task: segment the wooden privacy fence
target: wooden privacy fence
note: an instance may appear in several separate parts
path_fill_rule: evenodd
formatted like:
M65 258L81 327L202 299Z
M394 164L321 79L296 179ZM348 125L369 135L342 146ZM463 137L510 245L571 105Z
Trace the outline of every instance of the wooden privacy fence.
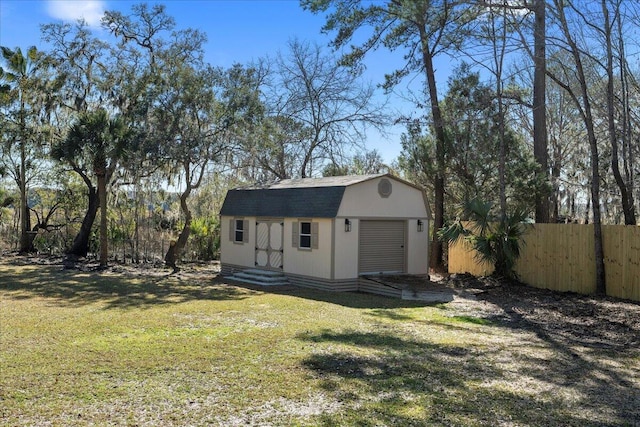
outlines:
M524 237L524 245L521 250L521 256L516 265L515 270L522 282L535 287L561 291L569 291L585 294L595 293L595 266L593 225L567 224L532 224ZM620 298L640 301L640 226L609 225L602 225L607 291L607 295ZM474 257L474 253L464 242L449 246L449 273L468 273L478 276L488 275L493 271L492 266L478 263Z

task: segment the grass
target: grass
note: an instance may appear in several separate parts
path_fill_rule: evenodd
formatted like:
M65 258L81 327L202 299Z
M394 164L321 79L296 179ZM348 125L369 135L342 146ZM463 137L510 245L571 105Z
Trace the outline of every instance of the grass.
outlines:
M640 421L640 358L637 351L617 352L594 348L568 348L531 331L454 310L453 305L423 305L364 294L335 294L298 289L276 292L228 285L208 274L137 276L64 270L59 266L20 266L0 264L0 424L5 425L195 425L378 426L611 425L637 425Z

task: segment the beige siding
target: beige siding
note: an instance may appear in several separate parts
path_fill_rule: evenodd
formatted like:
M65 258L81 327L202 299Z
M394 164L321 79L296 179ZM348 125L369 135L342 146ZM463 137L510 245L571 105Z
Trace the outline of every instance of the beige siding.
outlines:
M351 232L345 232L345 218L336 218L334 230L335 245L334 250L334 279L345 279L356 278L358 275L358 247L359 221L356 219L350 219L351 223Z
M243 217L246 222L248 235L246 238L247 242L242 244L233 242L231 239L233 235L230 229L234 217L226 216L221 216L221 263L236 265L240 265L248 267L254 267L255 263L255 235L256 229L255 225L256 221L256 217Z
M285 218L284 231L284 235L283 272L288 273L316 277L327 279L331 279L332 234L332 219L326 219L304 218L302 220L316 222L318 223L318 237L317 241L318 245L317 249L300 249L293 246L293 223L301 220L297 218Z
M429 262L428 258L429 252L429 231L430 224L428 220L423 218L423 232L417 232L417 219L410 219L408 223L406 240L407 248L407 273L418 275L428 274L429 270Z
M409 217L405 238L405 272L411 274L428 274L428 254L429 214L423 192L416 188L403 182L386 177L374 179L347 187L336 220L336 246L335 271L336 277L354 277L349 274L357 274L358 268L358 250L359 220L374 219L405 220ZM392 185L392 193L387 197L382 197L378 191L378 185L381 179L389 179ZM352 233L344 233L344 218L349 218L352 223ZM424 232L417 233L417 219L421 219L424 224Z
M423 192L416 188L390 178L377 178L347 187L337 216L343 218L347 217L366 218L429 218ZM390 179L392 186L392 193L387 197L382 197L378 192L378 185L381 179Z

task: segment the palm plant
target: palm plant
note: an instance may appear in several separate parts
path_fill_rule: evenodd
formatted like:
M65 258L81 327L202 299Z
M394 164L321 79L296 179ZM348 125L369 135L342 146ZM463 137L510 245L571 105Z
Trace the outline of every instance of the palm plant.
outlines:
M484 202L477 199L473 199L464 203L461 207L458 218L450 225L439 230L437 234L440 240L450 243L454 243L462 240L470 244L476 252L477 261L484 263L491 263L494 267L494 275L506 277L515 277L514 267L517 260L520 256L520 252L523 242L522 238L526 230L525 221L529 215L525 209L518 209L504 215L495 216L492 212L494 206L490 203Z
M95 111L83 114L70 128L66 139L55 145L52 150L52 155L55 159L69 164L76 173L78 173L88 188L88 209L79 232L75 239L72 247L68 253L73 255L86 256L88 249L90 232L99 206L100 208L100 265L106 265L107 257L107 186L110 181L119 161L126 151L126 145L131 136L131 131L125 125L121 118L110 118L106 110L100 109ZM92 180L92 175L97 181L97 187Z
M40 71L49 66L46 56L34 46L28 48L24 54L19 47L13 50L3 45L0 49L1 57L5 67L0 67L0 93L3 99L3 103L11 104L11 119L2 125L13 129L14 135L4 142L8 144L7 151L11 150L10 145L17 144L19 153L19 161L12 168L12 173L20 192L20 252L30 252L33 248L29 233L31 228L30 213L27 202L28 182L27 170L31 163L30 154L27 145L33 141L37 133L29 129L28 122L28 116L32 116L37 113L38 108L34 105L34 101L40 91L39 86Z

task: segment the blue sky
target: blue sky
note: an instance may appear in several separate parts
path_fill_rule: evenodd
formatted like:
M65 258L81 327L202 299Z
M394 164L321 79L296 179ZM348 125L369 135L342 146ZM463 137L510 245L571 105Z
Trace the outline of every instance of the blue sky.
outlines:
M168 15L174 17L178 28L190 27L204 31L208 34L207 57L208 61L216 65L230 65L234 62L246 62L274 52L283 47L288 39L294 36L304 39L328 41L327 37L320 35L323 18L302 10L296 0L170 0L159 2L166 5ZM98 29L103 10L118 10L129 14L132 5L141 1L115 0L108 1L90 0L0 0L0 43L5 46L24 46L40 43L39 24L60 21L74 21L81 17Z
M287 41L294 37L327 45L331 37L320 33L325 18L300 9L298 0L166 0L158 2L166 5L168 15L175 17L177 28L195 28L203 31L209 36L206 48L206 58L211 64L226 67L236 62L247 63L286 48ZM99 20L104 10L118 10L129 14L132 5L141 1L117 0L106 1L94 0L0 0L0 46L25 48L32 45L41 45L39 26L45 23L76 20L82 17L99 31ZM399 140L403 127L390 127L386 138L370 131L366 145L368 149L377 149L388 163L400 154ZM368 58L365 79L377 84L383 81L385 72L391 72L401 61L401 55L380 51ZM391 98L393 107L407 113L412 108L397 96ZM448 63L443 62L440 68L447 72L450 68ZM446 83L447 75L440 74L439 79L441 84Z

